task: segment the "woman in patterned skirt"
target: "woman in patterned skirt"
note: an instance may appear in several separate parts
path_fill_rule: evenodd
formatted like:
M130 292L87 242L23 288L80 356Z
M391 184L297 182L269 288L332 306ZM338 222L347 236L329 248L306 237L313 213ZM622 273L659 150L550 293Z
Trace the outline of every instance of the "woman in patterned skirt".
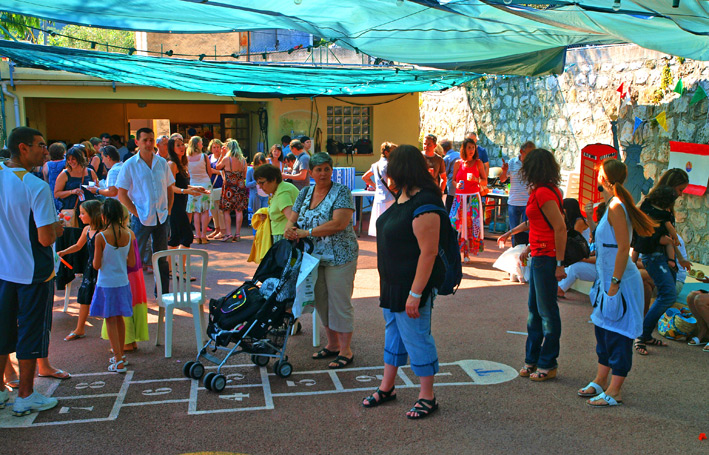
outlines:
M225 235L222 241L240 241L240 233L243 220L243 211L248 207L248 190L245 184L245 177L247 168L247 164L237 141L232 139L227 142L227 149L225 153L217 164L215 169L224 171L224 180L220 204L220 208L224 213L224 228ZM235 222L236 226L236 231L235 235L231 235L231 214L232 210L236 212Z

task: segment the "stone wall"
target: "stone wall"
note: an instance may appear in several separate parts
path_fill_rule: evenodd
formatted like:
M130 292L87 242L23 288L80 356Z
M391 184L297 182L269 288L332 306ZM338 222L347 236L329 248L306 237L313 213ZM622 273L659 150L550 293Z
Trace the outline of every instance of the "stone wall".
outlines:
M488 150L492 165L501 165L501 159L516 156L520 145L528 139L554 152L563 169L577 169L580 161L580 151L585 145L599 142L613 145L612 121L617 121L618 137L623 159L638 156L646 178L656 181L669 164L669 140L698 143L709 143L708 99L688 105L699 83L709 94L709 63L681 59L630 45L572 49L568 51L566 70L562 75L541 77L516 77L486 76L462 87L442 92L429 92L421 95L420 104L421 135L432 133L460 143L468 131L477 131L482 145ZM709 265L709 197L683 195L676 204L678 231L686 241L690 259ZM662 111L666 111L668 132L662 129L654 119ZM617 90L621 83L629 90L630 100L621 100ZM686 91L682 96L672 91L681 77ZM647 121L633 133L635 117Z

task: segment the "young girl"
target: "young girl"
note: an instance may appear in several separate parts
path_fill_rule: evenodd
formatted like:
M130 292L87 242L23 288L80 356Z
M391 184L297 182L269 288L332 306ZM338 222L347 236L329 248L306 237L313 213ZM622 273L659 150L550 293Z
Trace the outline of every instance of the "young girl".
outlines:
M94 317L101 317L106 319L107 332L114 355L109 361L108 371L120 373L126 372L124 351L125 339L125 325L123 317L132 317L132 295L126 267L131 268L135 267L136 259L136 250L134 246L134 236L132 231L123 227L124 214L122 205L117 200L107 199L104 203L102 212L106 228L100 232L95 241L95 250L93 262L94 268L99 271L95 291L90 310L90 315Z
M132 305L133 313L132 317L124 317L125 331L124 351L132 351L138 349L137 342L149 340L149 336L147 316L147 297L145 284L142 269L142 261L139 254L137 239L133 238L133 247L135 251L135 266L127 268L128 278L130 284L132 296ZM123 227L127 229L130 222L130 213L123 207L124 214ZM109 340L106 321L105 319L102 328L102 338Z
M665 185L655 187L645 198L651 204L654 210L652 217L659 223L659 227L655 230L655 234L660 237L659 244L664 246L670 268L677 269L675 250L675 246L679 246L680 242L674 226L675 219L672 209L677 198L674 189Z
M83 279L80 287L78 291L77 300L80 305L79 316L76 328L63 340L70 341L85 337L85 325L89 312L89 306L93 297L97 276L97 271L93 268L94 248L94 239L97 231L102 230L101 202L94 200L90 200L82 203L80 207L80 218L82 223L86 225L77 243L70 247L57 253L61 257L80 251L87 244L88 259L83 274Z

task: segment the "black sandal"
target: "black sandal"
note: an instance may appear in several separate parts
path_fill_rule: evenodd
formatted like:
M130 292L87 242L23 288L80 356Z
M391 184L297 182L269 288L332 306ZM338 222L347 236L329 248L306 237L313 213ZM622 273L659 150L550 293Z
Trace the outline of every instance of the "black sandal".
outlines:
M644 341L644 343L648 345L653 346L667 347L669 345L661 340L653 338L649 339Z
M344 356L338 355L328 366L328 368L333 369L340 369L348 365L353 362L354 356L353 354L353 356L349 358Z
M395 400L398 395L394 394L395 387L394 386L387 392L383 391L379 388L371 395L365 398L362 403L363 407L368 408L372 408L389 401ZM375 398L374 394L378 394L379 399ZM369 403L367 404L364 403L365 399Z
M421 399L417 400L414 406L408 412L414 413L414 415L407 415L407 419L419 419L427 417L438 409L438 405L434 396L434 400ZM416 404L420 405L417 408Z
M647 347L644 341L637 339L633 342L633 346L636 352L640 355L646 356L648 353Z
M322 359L326 358L335 357L339 355L339 351L332 351L326 348L324 348L312 355L312 359Z

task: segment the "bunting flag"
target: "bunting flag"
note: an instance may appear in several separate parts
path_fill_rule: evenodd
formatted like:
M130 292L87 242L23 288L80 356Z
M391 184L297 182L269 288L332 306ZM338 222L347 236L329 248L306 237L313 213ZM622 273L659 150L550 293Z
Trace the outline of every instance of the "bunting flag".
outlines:
M667 132L668 130L667 126L666 111L663 111L655 117L655 119L662 128Z
M626 93L624 90L624 81L617 89L616 91L619 92L621 99L626 97Z
M633 131L633 135L634 135L637 129L642 125L643 121L643 120L638 117L635 117L635 119Z
M698 84L695 92L690 102L690 106L700 101L705 98L707 98L707 95L705 91L702 86Z
M675 87L673 91L681 95L683 94L685 90L682 79L680 78Z

